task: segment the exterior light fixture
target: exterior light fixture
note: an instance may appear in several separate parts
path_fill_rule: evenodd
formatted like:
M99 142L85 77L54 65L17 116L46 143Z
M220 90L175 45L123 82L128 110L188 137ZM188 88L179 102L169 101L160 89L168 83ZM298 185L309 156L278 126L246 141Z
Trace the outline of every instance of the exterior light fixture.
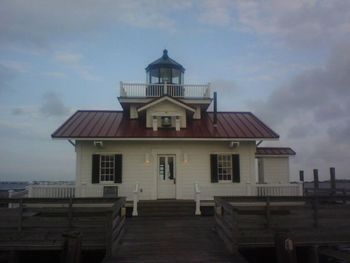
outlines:
M144 161L145 165L149 165L150 163L150 156L148 152L147 154L146 152Z
M103 148L103 141L94 141L93 143L95 147L99 148Z
M189 154L185 153L183 155L183 160L184 164L187 164L188 162L188 155Z

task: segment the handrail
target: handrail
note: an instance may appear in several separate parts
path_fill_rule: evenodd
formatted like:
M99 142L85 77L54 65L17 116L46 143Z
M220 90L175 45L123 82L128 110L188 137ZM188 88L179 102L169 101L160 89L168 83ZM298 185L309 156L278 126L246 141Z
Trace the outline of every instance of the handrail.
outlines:
M200 98L210 98L211 94L210 83L204 84L182 84L160 83L130 83L120 82L120 97L160 97L166 94L173 97Z
M133 192L133 207L132 216L138 216L138 209L139 193L139 184L140 183L136 182L135 188Z
M253 190L253 195L262 196L303 196L303 192L302 188L304 186L300 183L292 183L294 184L288 183L290 184L254 184L250 186Z
M349 196L341 197L332 197L316 196L304 197L300 196L290 197L278 197L274 196L260 197L246 197L246 200L239 200L243 197L221 197L214 196L216 229L220 237L231 252L237 251L239 247L254 243L258 236L258 241L270 246L275 234L286 229L296 234L303 233L304 237L298 241L304 244L312 240L312 243L321 243L340 242L349 242L349 229L344 219L350 210L350 205L347 203L342 204L337 201L350 200ZM332 226L346 225L346 229L340 234L331 227L329 221L332 216ZM322 240L317 238L320 232L326 233L327 240ZM305 201L303 202L292 202L288 204L280 202L293 201ZM336 211L337 217L333 219L332 215ZM248 203L246 205L237 203L241 201ZM265 233L264 235L254 234L254 232L259 233ZM249 222L246 221L248 215ZM319 228L319 232L314 230ZM340 239L339 235L344 235ZM308 234L304 235L306 231Z
M6 231L16 232L20 233L24 230L37 231L39 236L48 231L55 231L58 226L65 231L76 231L81 232L82 236L86 237L90 235L90 239L95 238L89 232L88 227L92 227L96 228L99 235L105 235L104 239L99 238L94 241L94 245L100 246L104 246L106 251L107 256L113 255L114 249L124 232L125 214L125 197L117 198L26 198L0 198L0 203L14 203L18 204L18 208L11 210L11 215L18 215L16 220L9 219L10 224L7 226ZM46 216L47 217L56 217L60 220L45 220ZM7 217L7 213L3 213L0 218L3 220ZM84 219L80 221L80 218L89 218L98 219L85 221ZM47 245L51 248L50 237L44 237L49 240ZM43 206L40 204L52 204L52 206ZM13 242L27 242L20 239ZM0 228L0 236L4 233ZM38 214L43 220L37 219ZM105 218L105 224L100 222ZM59 242L54 245L61 246ZM62 203L64 206L57 206ZM98 205L103 203L103 206ZM104 205L108 203L108 206ZM31 206L30 204L36 204Z
M20 191L8 190L8 198L23 198L28 196L28 190L27 189ZM8 203L8 208L15 208L19 206L12 203Z
M201 215L200 206L200 192L201 194L198 182L196 182L194 183L195 199L196 207L195 211L195 215Z

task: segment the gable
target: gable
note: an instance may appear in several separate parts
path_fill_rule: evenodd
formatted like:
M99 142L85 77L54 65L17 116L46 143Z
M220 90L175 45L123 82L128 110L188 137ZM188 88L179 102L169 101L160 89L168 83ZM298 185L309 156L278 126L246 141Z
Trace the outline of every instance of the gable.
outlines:
M143 106L138 109L138 112L143 111L158 104L161 104L165 102L169 102L168 103L167 105L174 104L172 105L176 105L186 110L190 111L194 113L195 111L195 109L180 101L175 99L168 96L164 96L162 97L152 101L149 103Z
M186 128L186 122L187 124L186 115L186 109L180 105L168 100L163 100L153 105L152 105L146 109L146 127L148 128L152 128L153 126L153 120L156 119L157 121L157 127L161 127L161 118L167 116L171 118L172 120L172 127L176 126L175 122L175 118L180 120L180 128Z

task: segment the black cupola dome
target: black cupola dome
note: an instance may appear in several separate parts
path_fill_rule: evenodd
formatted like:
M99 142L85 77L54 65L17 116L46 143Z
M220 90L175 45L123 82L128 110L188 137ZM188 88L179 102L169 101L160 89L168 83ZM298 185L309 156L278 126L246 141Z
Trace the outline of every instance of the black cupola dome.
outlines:
M147 83L154 84L162 83L177 84L183 84L183 80L185 68L180 64L168 56L168 51L164 48L162 57L149 64L146 68L147 79Z

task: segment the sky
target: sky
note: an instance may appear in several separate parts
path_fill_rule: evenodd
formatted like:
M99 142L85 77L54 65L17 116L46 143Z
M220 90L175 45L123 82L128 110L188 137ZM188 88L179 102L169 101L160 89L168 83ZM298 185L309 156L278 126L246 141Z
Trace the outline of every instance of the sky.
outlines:
M58 126L78 109L120 109L117 99L120 81L131 82L145 82L145 66L161 56L164 48L168 49L170 57L182 64L186 69L184 83L191 84L211 83L212 89L218 92L218 110L223 111L251 111L280 135L280 142L263 142L263 146L291 146L298 154L291 159L291 180L297 180L299 170L305 170L305 180L312 180L312 169L318 169L322 180L329 178L329 167L335 167L337 178L350 179L348 164L350 156L350 1L346 0L185 0L170 1L164 0L50 0L1 0L0 8L0 180L75 180L75 148L65 140L52 140L51 135Z

